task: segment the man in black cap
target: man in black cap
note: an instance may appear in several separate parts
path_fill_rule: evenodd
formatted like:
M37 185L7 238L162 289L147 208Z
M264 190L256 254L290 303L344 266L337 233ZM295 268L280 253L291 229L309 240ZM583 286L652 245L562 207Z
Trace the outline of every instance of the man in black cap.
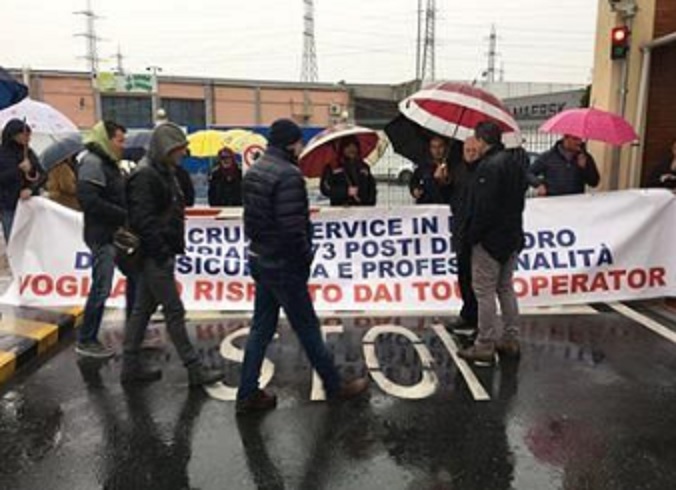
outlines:
M262 158L247 171L243 183L243 200L245 233L250 240L249 265L256 287L254 315L246 347L236 409L238 414L271 409L276 406L276 396L260 389L258 383L261 367L267 347L275 334L281 306L298 337L313 367L321 377L328 399L348 399L356 397L368 388L367 379L357 379L347 383L343 382L322 337L319 324L308 289L308 283L313 256L308 197L304 178L296 163L303 148L302 133L299 127L290 120L282 119L273 123L269 136L269 146Z

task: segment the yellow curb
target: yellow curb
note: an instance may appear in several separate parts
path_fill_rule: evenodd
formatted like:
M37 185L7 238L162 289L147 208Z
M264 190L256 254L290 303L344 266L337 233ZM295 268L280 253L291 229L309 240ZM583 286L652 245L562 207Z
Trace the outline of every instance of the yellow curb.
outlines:
M16 354L9 352L0 351L0 385L4 384L7 381L12 377L15 371L16 365Z
M27 337L36 340L38 344L38 355L42 354L58 343L58 338L59 326L30 320L21 319L14 317L4 317L0 323L0 331L23 337Z

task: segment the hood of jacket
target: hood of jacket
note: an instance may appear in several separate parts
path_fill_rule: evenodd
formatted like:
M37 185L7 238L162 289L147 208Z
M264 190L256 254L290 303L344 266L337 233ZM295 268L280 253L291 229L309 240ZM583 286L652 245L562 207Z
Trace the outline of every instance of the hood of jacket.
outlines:
M15 142L14 137L22 132L27 128L29 132L31 131L29 126L21 119L13 119L7 122L2 132L2 147L17 147L22 146Z
M118 162L121 158L114 151L109 138L103 120L93 127L89 135L85 141L85 145L89 148L93 145L95 146L114 162Z
M188 145L188 141L184 133L180 127L175 124L167 122L159 125L153 132L150 142L147 157L153 163L167 163L167 157L172 151Z

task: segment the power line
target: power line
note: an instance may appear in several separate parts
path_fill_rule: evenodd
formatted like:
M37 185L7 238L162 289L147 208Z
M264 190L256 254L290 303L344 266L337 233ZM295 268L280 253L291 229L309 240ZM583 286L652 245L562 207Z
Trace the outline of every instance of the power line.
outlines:
M435 0L427 0L427 5L425 15L425 30L421 66L420 79L425 80L435 80L436 76L436 42L435 35L436 13L437 12Z
M492 83L496 81L496 71L497 49L497 33L495 25L492 25L490 34L489 39L488 60L488 64L486 72L486 78L489 83Z

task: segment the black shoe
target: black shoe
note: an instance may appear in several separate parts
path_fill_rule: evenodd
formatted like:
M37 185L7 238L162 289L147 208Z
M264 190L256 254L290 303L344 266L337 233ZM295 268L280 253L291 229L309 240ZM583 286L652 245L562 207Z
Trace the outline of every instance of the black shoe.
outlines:
M134 384L151 383L160 380L162 377L162 371L155 368L143 367L139 365L132 366L123 366L121 374L121 384Z
M344 382L338 392L334 395L329 397L331 400L346 401L357 398L366 392L369 387L369 382L368 378L359 378L346 382Z
M214 384L223 381L224 375L222 371L218 370L207 369L200 363L188 367L188 371L189 385L193 387Z
M277 399L276 395L267 392L263 390L257 390L253 395L243 400L238 400L236 403L236 415L243 415L253 413L266 411L275 409L277 405Z

